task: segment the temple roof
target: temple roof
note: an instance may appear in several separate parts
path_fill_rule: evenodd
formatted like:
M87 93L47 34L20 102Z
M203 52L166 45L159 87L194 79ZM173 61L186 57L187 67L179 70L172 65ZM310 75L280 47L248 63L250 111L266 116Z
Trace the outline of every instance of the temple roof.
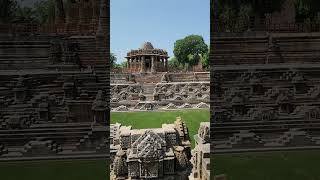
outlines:
M154 49L153 44L152 46L151 42L144 42L141 47L141 49L145 49L146 50L150 49Z
M154 48L152 44L150 43L152 42L144 42L139 49L135 50L131 50L131 51L127 53L127 57L135 56L146 55L155 55L164 57L168 58L169 57L167 51L166 51L162 49L160 49Z

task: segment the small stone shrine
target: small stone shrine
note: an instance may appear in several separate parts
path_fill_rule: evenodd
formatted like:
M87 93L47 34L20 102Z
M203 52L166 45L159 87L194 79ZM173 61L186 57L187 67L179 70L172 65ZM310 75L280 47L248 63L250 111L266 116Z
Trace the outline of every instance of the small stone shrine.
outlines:
M111 163L110 168L111 172L110 176L112 180L121 179L149 179L153 178L160 179L182 179L180 180L188 179L188 175L190 174L191 166L190 160L191 156L191 147L188 130L185 123L181 119L179 116L173 124L163 124L162 128L150 129L132 129L131 126L123 126L120 124L112 124L110 128L110 139L111 145L110 149Z

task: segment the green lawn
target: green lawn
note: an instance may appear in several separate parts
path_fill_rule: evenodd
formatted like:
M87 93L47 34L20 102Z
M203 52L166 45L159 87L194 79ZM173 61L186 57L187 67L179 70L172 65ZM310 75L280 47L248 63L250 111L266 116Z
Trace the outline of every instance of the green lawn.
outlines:
M308 150L304 151L278 152L252 153L236 154L214 155L213 160L211 163L211 169L213 169L213 175L226 174L228 180L320 180L320 170L319 166L320 160L320 151L316 150Z
M0 179L3 180L108 180L109 178L108 165L107 160L72 160L68 161L48 161L26 162L0 162Z
M210 114L209 110L200 110L188 110L168 111L160 112L156 111L140 112L111 112L111 123L115 123L117 122L123 125L130 125L134 128L140 129L151 128L159 128L162 124L167 123L167 124L175 122L177 116L180 116L185 123L186 123L189 130L189 135L192 143L192 147L194 147L194 142L193 137L198 131L199 125L200 127L200 122L209 122L210 118Z

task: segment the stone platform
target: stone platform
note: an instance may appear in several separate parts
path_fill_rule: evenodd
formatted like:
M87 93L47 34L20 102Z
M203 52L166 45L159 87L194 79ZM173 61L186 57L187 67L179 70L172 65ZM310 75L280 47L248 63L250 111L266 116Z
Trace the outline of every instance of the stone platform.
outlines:
M115 74L111 75L111 104L112 110L116 111L139 110L153 110L160 109L158 110L193 108L209 108L209 95L210 89L209 82L210 84L209 73L198 72L200 73L171 73L138 74Z

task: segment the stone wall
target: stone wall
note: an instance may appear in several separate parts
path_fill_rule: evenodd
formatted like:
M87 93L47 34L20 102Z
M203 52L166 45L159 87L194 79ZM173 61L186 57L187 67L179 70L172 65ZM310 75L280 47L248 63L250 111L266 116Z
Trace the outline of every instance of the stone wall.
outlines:
M40 70L31 71L1 71L0 76L1 78L0 83L1 87L0 92L1 103L0 118L0 136L2 149L0 155L0 160L21 159L53 158L66 157L83 157L105 156L108 150L107 143L107 128L109 112L106 99L106 88L109 84L104 81L104 77L100 77L96 75L95 71L89 70L79 72L75 71L68 72ZM86 153L89 149L92 153ZM36 154L34 151L41 152Z
M209 73L192 73L184 74L162 73L156 80L155 75L143 74L136 75L134 74L113 74L111 77L111 107L116 111L139 110L171 109L192 108L208 108L210 87L209 86ZM151 78L153 82L149 82ZM144 82L141 81L143 78Z
M180 117L177 117L175 122L171 124L163 124L161 128L147 129L132 129L131 126L123 126L120 124L111 124L110 139L111 142L110 147L110 155L111 159L110 170L110 179L114 180L117 179L149 179L153 178L160 179L177 179L186 180L188 175L190 174L190 168L191 164L189 161L191 157L191 144L189 138L189 133L186 124L182 121Z
M191 161L193 166L191 175L189 176L189 180L209 180L210 178L210 127L210 123L208 122L200 122L200 127L197 134L194 137L195 142L196 146L195 147L192 151L192 156L193 154Z
M320 67L320 63L305 63L303 64L289 64L245 65L229 65L213 67L212 72L213 83L211 89L212 94L211 115L212 140L213 152L246 151L270 150L275 149L314 148L318 148L320 143L319 127L318 123L320 116L318 97L319 99Z
M248 33L229 34L223 33L218 34L212 38L212 45L215 50L212 55L213 61L213 65L248 64L259 64L282 63L296 63L317 62L319 57L320 40L320 33L271 33L248 32Z
M108 74L109 70L108 53L108 48L105 43L106 38L102 35L96 36L73 36L48 34L44 35L28 34L6 35L0 34L0 140L0 161L72 158L87 158L108 157L109 148L108 143L109 104L110 80Z

